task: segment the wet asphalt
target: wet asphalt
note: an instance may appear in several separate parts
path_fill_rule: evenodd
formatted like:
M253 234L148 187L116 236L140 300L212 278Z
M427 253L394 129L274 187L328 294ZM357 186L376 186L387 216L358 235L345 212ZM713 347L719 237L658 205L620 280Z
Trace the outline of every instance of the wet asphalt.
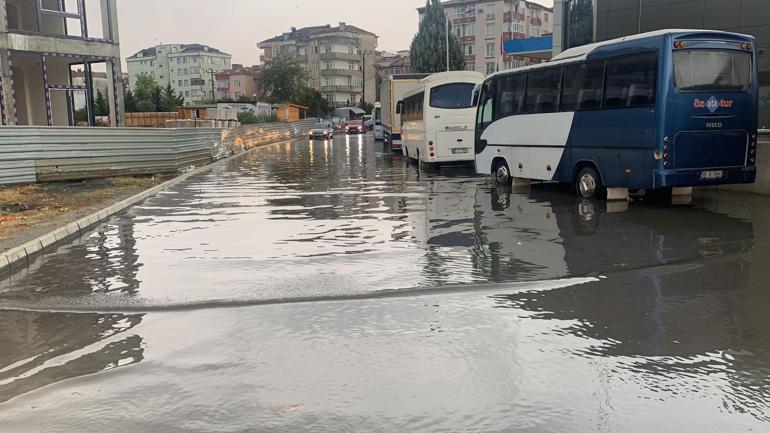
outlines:
M498 188L466 166L419 169L366 136L338 136L331 142L299 140L263 147L194 177L116 216L93 231L0 283L0 432L136 431L319 432L467 431L490 432L765 431L770 428L770 199L760 196L709 190L697 192L690 204L635 203L625 206L583 201L559 185L537 185L517 191Z

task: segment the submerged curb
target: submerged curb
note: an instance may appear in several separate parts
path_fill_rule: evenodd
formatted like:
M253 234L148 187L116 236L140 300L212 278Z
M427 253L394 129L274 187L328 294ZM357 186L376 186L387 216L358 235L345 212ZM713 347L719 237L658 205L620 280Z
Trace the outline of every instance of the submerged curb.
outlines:
M0 278L8 277L21 268L29 267L36 258L54 250L58 247L79 237L116 214L160 192L177 185L192 176L206 172L226 163L249 154L261 146L257 146L247 150L204 166L198 167L156 186L141 192L137 194L55 230L17 247L11 249L4 253L0 254ZM263 143L265 145L274 143Z

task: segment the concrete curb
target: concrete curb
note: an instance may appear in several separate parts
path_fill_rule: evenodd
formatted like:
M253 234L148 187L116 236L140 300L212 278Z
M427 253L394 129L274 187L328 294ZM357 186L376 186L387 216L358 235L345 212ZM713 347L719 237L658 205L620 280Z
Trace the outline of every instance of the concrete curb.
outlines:
M0 254L0 278L5 278L10 276L19 269L29 267L37 257L53 251L58 247L69 242L87 232L116 214L160 192L177 185L191 177L211 170L248 154L263 146L277 143L286 140L283 140L260 145L204 166L198 167L190 171L121 201L26 243ZM290 141L297 140L297 136L288 140Z

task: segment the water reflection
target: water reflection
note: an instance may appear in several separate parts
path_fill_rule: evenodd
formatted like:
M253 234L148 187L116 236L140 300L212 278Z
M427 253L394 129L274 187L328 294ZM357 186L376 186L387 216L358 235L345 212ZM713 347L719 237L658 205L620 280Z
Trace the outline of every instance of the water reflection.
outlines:
M533 186L530 191L506 191L492 187L469 167L426 171L419 175L417 168L363 136L341 136L332 141L294 142L264 147L183 183L116 216L80 241L48 256L28 270L0 283L0 304L76 309L120 310L119 306L176 306L210 302L237 304L258 301L361 294L385 290L496 282L534 281L589 274L604 274L662 264L738 254L753 249L754 237L752 218L768 209L767 203L755 198L756 211L738 219L702 200L691 206L663 207L633 205L622 213L595 202L582 202L555 186Z
M140 362L144 359L144 350L141 337L132 333L132 329L141 323L142 315L106 315L1 311L0 316L0 391L0 404L18 396L54 383L105 371Z

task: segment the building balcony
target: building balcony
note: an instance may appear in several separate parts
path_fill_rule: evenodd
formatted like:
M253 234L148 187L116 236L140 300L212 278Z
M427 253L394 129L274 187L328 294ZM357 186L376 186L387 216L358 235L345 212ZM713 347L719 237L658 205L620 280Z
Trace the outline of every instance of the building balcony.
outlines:
M362 71L355 69L354 70L348 69L323 69L319 71L321 76L362 76Z
M334 52L332 53L321 53L320 58L322 61L331 60L356 61L360 61L362 58L362 56L357 54L339 53Z
M361 93L364 89L360 86L336 85L323 85L319 87L321 92L332 93Z

